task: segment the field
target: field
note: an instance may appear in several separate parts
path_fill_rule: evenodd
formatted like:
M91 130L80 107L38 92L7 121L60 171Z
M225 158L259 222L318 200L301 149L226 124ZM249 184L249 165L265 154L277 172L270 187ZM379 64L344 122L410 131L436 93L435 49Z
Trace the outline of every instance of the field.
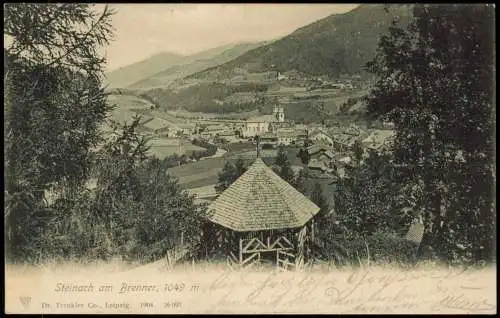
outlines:
M222 156L217 158L210 158L187 164L177 167L173 167L168 170L171 174L179 179L179 182L183 188L188 189L211 185L217 183L218 179L218 174L224 166L225 160Z
M207 149L194 145L186 140L163 138L159 139L155 139L150 142L151 146L149 153L152 155L154 155L160 159L163 159L176 153L179 155L184 155L182 154L190 155L194 151L202 151Z
M108 102L117 106L111 113L111 117L121 123L130 123L137 112L137 110L146 110L150 108L152 104L145 100L141 98L135 96L129 95L108 95Z
M183 188L188 189L212 185L218 183L218 174L223 168L226 161L233 161L240 157L248 163L251 163L256 157L255 145L251 143L236 143L230 145L232 150L221 157L213 158L209 158L177 167L170 168L169 171L172 175L178 178L180 183ZM261 151L261 158L269 165L274 164L277 151L276 149L265 149ZM297 148L287 147L287 155L292 165L296 166L300 166L301 162L297 155Z
M6 313L163 313L167 314L182 313L312 313L347 314L351 313L456 314L492 314L496 312L496 266L479 269L465 268L447 268L431 264L421 264L409 269L391 265L372 265L364 263L357 267L336 268L333 264L320 264L300 269L296 272L278 272L272 267L259 266L242 271L235 268L232 272L226 264L199 262L170 266L163 260L144 266L135 267L118 262L86 265L71 264L26 268L6 266L5 295ZM30 306L25 307L18 301L29 294ZM63 292L63 282L67 288L80 288L81 292Z
M185 110L169 110L165 112L173 117L179 118L198 119L215 119L219 118L232 119L239 119L243 120L249 117L256 116L260 113L256 110L247 112L222 114L212 113L192 112Z

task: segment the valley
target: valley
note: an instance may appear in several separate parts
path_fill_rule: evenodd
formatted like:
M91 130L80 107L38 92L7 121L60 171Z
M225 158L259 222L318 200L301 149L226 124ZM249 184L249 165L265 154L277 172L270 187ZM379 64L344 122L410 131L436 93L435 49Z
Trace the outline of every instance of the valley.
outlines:
M377 132L389 129L380 123L369 122L364 115L365 106L362 98L368 94L374 79L365 72L365 64L374 56L379 36L384 34L394 17L406 24L411 12L408 6L394 6L386 12L383 5L363 5L344 14L330 16L303 27L282 38L266 42L237 44L219 47L186 57L168 57L163 64L157 57L126 67L110 75L111 79L124 76L130 79L127 84L110 85L109 101L117 105L111 117L120 122L130 122L134 116L141 116L141 132L150 138L150 154L170 162L170 173L177 178L184 189L204 193L218 182L218 175L228 161L233 162L240 158L250 163L256 156L255 140L241 135L252 119L273 116L275 107L282 107L286 119L281 123L265 122L266 127L277 126L274 130L270 128L275 137L263 137L269 144L259 153L263 160L272 165L277 154L277 146L282 143L294 171L298 172L304 167L297 154L304 146L316 157L309 165L311 173L306 182L310 189L316 181L328 189L343 172L343 159L352 157L354 140L362 143L365 153L371 147L378 150L390 135ZM355 134L347 133L353 127L358 127ZM309 146L305 146L303 131L308 140ZM149 70L150 65L155 65L156 73ZM315 138L323 134L327 141ZM144 70L140 72L133 71L142 66Z

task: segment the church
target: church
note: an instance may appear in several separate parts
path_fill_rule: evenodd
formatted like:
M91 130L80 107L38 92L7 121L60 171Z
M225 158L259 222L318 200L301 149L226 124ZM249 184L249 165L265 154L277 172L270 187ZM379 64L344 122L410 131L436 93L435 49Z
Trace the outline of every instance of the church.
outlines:
M266 133L273 132L273 123L284 123L285 119L284 108L282 107L274 106L272 115L264 115L250 118L246 121L244 126L242 132L243 137L247 138L252 137Z

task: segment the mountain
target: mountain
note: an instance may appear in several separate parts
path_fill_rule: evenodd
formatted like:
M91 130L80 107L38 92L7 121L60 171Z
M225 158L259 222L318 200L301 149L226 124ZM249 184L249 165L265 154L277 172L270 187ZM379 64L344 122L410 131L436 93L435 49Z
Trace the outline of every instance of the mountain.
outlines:
M375 54L379 37L387 31L394 17L398 16L402 25L407 24L411 16L411 5L363 4L348 12L341 14L335 14L298 29L292 33L272 43L249 51L233 60L222 65L191 75L188 79L222 80L230 78L243 72L256 73L272 70L283 72L294 70L303 73L313 75L327 75L335 77L341 74L358 74L362 68Z
M187 56L184 56L166 52L157 54L143 61L126 66L111 72L106 75L109 88L118 88L147 89L167 86L176 79L184 77L192 74L227 62L252 49L268 43L269 42L259 42L257 43L245 43L231 44L217 47Z
M162 52L142 61L117 69L106 74L106 81L110 88L123 88L136 82L141 79L151 76L161 70L176 65L186 57L184 56L167 52Z
M254 49L262 45L266 44L266 42L259 42L257 43L244 43L227 45L209 50L186 57L180 61L175 65L165 69L155 74L130 85L128 88L133 89L148 89L167 86L176 80L215 66L225 63L234 59L250 50Z

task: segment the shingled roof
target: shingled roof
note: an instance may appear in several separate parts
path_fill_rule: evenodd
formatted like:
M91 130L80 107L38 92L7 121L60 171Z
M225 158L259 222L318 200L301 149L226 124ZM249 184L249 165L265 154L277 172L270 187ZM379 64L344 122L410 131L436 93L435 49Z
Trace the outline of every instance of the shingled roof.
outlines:
M227 228L237 231L253 231L301 227L320 211L318 207L306 197L277 175L258 157L247 171L219 196L209 207L210 215L209 220Z

